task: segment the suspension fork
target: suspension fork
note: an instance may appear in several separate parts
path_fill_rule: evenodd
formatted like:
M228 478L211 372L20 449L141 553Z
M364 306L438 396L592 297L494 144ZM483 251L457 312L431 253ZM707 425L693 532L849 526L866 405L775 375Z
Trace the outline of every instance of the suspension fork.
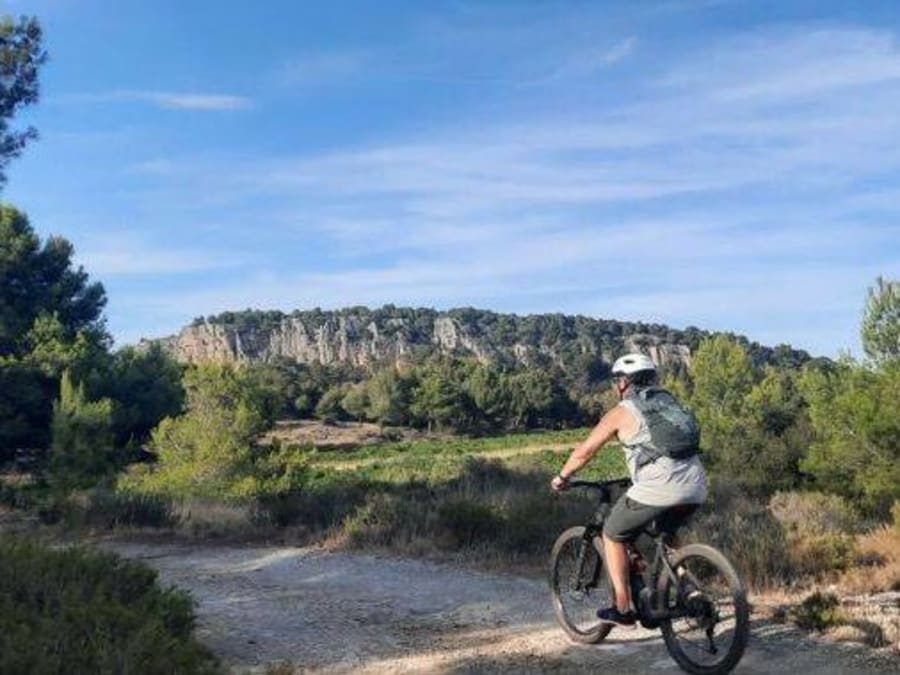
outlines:
M600 569L600 552L594 551L593 570L586 570L588 552L594 547L593 541L602 530L602 526L591 524L586 527L583 536L583 544L580 549L576 567L576 571L577 577L575 587L579 589L589 586L596 586Z

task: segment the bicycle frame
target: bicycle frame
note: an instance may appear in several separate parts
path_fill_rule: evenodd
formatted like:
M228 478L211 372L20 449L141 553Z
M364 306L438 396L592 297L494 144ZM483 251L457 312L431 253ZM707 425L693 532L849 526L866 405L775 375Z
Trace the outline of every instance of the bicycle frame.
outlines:
M684 617L684 610L670 610L660 605L662 599L657 591L663 573L672 582L677 584L678 575L669 562L668 556L667 533L645 532L639 537L648 537L654 542L654 552L653 559L647 561L649 573L644 580L645 588L649 588L652 602L649 607L640 606L638 597L632 599L639 611L639 618L648 623L657 624L661 621ZM603 526L609 511L611 485L623 483L620 480L597 483L582 481L572 481L570 485L574 487L592 487L601 491L601 506L596 517L586 524L583 536L584 544L580 549L577 565L579 587L586 581L585 586L596 584L600 569L599 558L595 563L589 575L585 574L584 566L586 562L587 552L597 537L602 537ZM602 546L597 556L604 559L604 573L608 575L608 567L605 563L605 552ZM628 543L629 549L641 554L635 546L637 541ZM639 572L630 571L631 576Z

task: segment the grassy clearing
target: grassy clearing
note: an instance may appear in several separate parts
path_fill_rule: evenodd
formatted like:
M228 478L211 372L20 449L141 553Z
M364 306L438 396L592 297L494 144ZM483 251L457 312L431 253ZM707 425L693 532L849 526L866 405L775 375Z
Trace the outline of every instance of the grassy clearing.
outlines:
M479 438L453 438L449 439L391 442L368 446L351 451L317 448L314 461L315 466L339 469L353 469L379 463L403 463L414 458L440 458L474 456L495 456L502 457L520 454L528 454L547 449L560 451L572 447L589 433L589 429L573 429L569 430Z
M378 484L398 485L423 482L432 485L453 480L464 472L466 464L470 459L497 460L508 466L524 471L547 472L547 479L562 466L566 452L589 433L587 429L570 430L480 438L456 438L444 440L407 441L386 443L351 451L317 450L312 453L309 466L311 483L317 490L331 483L339 485L357 481ZM626 470L620 454L609 448L594 462L587 475L605 477L616 471L623 476Z
M587 521L594 507L591 495L575 492L564 495L551 493L548 480L560 466L562 458L553 452L512 457L504 462L476 457L453 457L427 463L416 462L403 468L418 477L412 480L403 480L397 466L369 467L357 477L366 481L365 493L355 508L326 528L330 543L353 548L381 547L408 554L452 554L476 561L539 567L543 565L553 540L569 524ZM617 454L604 454L585 475L590 477L605 478L621 475L624 469ZM336 483L323 482L320 494L327 494Z

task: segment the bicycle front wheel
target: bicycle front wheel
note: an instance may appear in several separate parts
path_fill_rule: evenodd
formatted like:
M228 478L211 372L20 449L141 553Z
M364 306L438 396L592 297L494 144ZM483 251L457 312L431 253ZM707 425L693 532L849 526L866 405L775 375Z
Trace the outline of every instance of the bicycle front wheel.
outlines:
M556 541L551 553L550 582L553 605L557 619L563 629L573 641L589 644L601 642L609 633L612 626L600 622L596 614L598 608L611 605L614 598L603 563L603 559L596 545L584 539L585 527L579 526L567 529Z
M722 553L707 545L693 544L684 547L674 553L669 560L677 578L661 577L659 591L663 607L672 616L660 624L668 652L683 670L697 675L716 675L729 672L736 666L743 654L749 635L749 608L744 587L732 565Z

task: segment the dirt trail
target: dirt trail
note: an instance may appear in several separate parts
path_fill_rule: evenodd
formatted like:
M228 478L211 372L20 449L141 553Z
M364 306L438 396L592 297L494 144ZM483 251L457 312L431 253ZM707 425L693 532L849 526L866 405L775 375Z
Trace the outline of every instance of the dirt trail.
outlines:
M143 559L160 571L163 582L191 591L198 603L199 636L237 673L264 673L269 665L289 662L300 672L335 673L505 673L536 672L593 673L605 667L617 673L681 672L667 654L658 632L615 630L601 646L573 645L555 624L545 584L538 580L484 573L434 563L300 548L191 547L175 544L108 542L103 546L129 557ZM791 627L755 622L750 645L736 674L815 673L831 674L897 672L900 659L858 647L810 640Z

